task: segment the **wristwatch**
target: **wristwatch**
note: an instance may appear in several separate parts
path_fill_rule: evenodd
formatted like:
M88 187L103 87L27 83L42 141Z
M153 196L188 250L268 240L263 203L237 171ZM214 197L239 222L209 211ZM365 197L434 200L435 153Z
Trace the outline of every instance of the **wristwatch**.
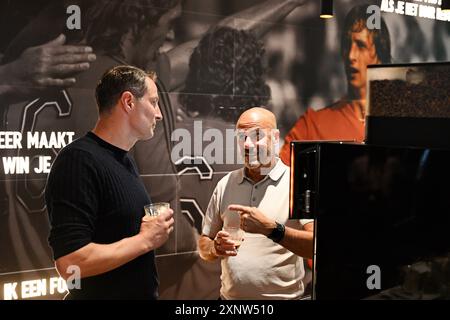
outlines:
M279 242L282 240L285 234L285 227L284 225L277 222L276 221L276 226L268 236L268 238L278 243Z

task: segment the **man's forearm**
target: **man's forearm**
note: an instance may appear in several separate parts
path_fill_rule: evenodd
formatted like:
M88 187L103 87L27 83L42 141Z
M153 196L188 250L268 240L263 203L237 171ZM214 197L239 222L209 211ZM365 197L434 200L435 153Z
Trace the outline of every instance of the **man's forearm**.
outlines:
M5 108L9 105L9 103L11 92L11 87L8 85L6 85L0 84L0 109Z
M213 251L214 244L214 240L213 240L206 236L201 236L198 242L199 251L200 257L204 260L209 261L213 261L217 259L217 255L215 255Z
M186 79L187 75L189 71L189 60L191 56L193 51L198 44L200 40L199 39L195 39L179 45L166 53L170 62L170 79L169 90L174 90L178 88L183 85Z
M68 267L72 265L78 266L80 269L82 278L93 276L113 270L146 253L153 249L139 235L127 238L126 238L111 244L103 244L91 243L67 255L60 258L56 261L57 270L64 279L71 275L67 273Z
M10 83L11 83L9 65L0 65L0 104L1 102L0 108L2 108L6 107L9 102L11 95L13 92L13 88Z
M313 257L313 232L311 231L297 230L286 226L285 230L285 234L283 238L279 243L281 245L295 254L302 257L310 259Z
M217 26L225 26L237 29L248 30L252 31L257 38L261 38L274 26L271 24L279 22L283 19L296 8L304 3L306 1L296 0L268 0L261 3L227 17L219 22Z

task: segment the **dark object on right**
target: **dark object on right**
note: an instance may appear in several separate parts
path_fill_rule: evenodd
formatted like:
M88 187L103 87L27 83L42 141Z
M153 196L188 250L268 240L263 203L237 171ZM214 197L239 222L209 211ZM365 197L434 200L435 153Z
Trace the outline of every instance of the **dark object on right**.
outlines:
M398 146L410 146L444 148L450 148L450 62L437 63L408 64L400 65L374 65L368 67L368 103L366 131L366 143L372 144Z
M361 144L322 142L292 142L291 155L294 159L291 169L291 218L315 218L315 250L313 286L313 297L317 299L450 299L450 150L398 147L373 146ZM377 282L376 268L379 268L379 288Z

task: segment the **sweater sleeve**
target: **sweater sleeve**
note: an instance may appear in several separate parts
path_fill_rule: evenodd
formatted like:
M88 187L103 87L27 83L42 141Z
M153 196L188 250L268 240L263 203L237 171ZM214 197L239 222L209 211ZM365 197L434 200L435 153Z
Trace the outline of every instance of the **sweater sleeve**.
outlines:
M99 193L100 193L98 171L95 166L95 161L92 156L88 152L74 149L62 151L53 164L47 183L45 195L50 224L50 228L49 243L53 251L54 260L79 249L88 244L92 241L94 226L97 218Z

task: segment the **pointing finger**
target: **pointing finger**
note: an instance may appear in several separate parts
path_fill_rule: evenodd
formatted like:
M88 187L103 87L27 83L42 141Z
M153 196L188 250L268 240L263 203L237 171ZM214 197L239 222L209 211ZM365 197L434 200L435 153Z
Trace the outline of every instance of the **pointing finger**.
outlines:
M242 214L244 212L250 212L250 207L239 205L232 205L234 204L230 205L229 204L228 209L231 211L237 211Z
M43 46L54 46L63 45L65 42L66 38L64 34L60 34L59 36L52 40L44 44Z

